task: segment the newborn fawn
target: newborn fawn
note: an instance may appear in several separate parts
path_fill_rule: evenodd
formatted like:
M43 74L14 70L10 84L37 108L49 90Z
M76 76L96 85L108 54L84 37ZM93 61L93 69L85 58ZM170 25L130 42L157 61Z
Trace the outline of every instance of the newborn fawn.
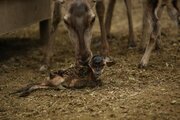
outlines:
M78 88L91 87L95 87L101 85L101 80L97 78L99 78L99 77L102 73L106 64L104 57L98 55L94 55L96 56L93 56L88 66L77 66L71 67L65 70L60 70L56 72L50 73L50 79L44 82L31 85L27 85L26 87L20 89L13 93L19 93L19 96L22 97L28 96L30 93L36 90L43 89L55 89L74 88Z

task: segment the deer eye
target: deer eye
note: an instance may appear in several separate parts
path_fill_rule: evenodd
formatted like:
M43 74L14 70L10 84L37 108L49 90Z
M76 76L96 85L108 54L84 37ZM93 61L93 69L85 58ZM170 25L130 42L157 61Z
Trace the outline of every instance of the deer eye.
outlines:
M90 25L93 25L95 21L95 18L97 17L93 16L90 21Z

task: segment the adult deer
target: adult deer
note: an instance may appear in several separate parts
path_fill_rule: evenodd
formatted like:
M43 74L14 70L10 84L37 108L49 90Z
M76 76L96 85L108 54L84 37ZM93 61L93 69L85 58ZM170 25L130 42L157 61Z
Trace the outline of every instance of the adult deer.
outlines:
M65 15L63 19L66 26L67 27L70 39L74 46L75 51L76 63L78 65L84 65L88 63L91 58L92 54L90 47L92 35L92 27L94 23L95 19L95 15L92 10L91 8L92 3L89 2L92 0L54 0L52 6L53 13L52 14L51 21L49 24L50 30L50 34L51 38L46 45L44 51L45 52L44 63L45 65L40 68L40 71L43 71L47 69L47 67L49 67L53 53L54 39L54 35L57 29L58 25L61 20L61 9L62 5L65 6Z
M92 28L96 17L92 9L92 8L95 4L96 8L97 14L99 21L101 32L101 41L102 45L101 50L101 55L102 55L107 58L107 63L112 61L109 57L109 45L107 39L107 33L109 36L111 23L112 15L113 11L116 0L113 0L109 1L106 20L105 19L105 11L104 0L55 0L55 7L53 16L52 27L52 35L56 30L57 26L60 20L60 9L59 4L64 3L66 9L66 13L63 19L66 26L68 28L69 36L73 44L75 49L76 63L79 64L83 65L87 64L92 56L92 53L90 48L92 35ZM127 6L129 25L129 30L130 36L128 44L130 48L135 46L134 37L133 27L131 13L131 0L125 0L126 6ZM51 40L48 45L48 49L46 56L46 63L48 64L52 55L51 53L53 44L53 40Z
M150 55L153 49L156 48L156 49L159 48L159 44L161 37L160 20L162 12L164 8L165 5L167 8L168 13L170 17L174 22L175 20L176 26L177 24L179 31L180 29L180 1L178 0L144 0L143 2L144 6L143 31L143 37L141 43L141 48L144 48L146 45L146 49L144 54L139 65L140 68L143 68L147 66L149 61ZM147 45L146 43L147 41Z

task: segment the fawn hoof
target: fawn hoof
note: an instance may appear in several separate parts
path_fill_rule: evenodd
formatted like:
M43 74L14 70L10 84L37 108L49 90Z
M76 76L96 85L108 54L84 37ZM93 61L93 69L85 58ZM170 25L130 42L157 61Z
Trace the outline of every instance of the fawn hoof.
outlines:
M39 70L40 72L44 72L48 71L48 68L50 68L46 65L42 65Z
M21 93L20 92L19 97L26 97L30 95L30 92L25 91Z
M109 68L110 66L111 68L111 66L116 64L115 60L111 57L107 57L105 58L106 64Z

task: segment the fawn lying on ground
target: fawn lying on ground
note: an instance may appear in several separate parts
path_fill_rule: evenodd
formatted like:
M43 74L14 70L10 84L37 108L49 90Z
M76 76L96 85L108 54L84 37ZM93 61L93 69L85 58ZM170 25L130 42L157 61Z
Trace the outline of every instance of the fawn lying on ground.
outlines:
M20 89L13 93L19 93L21 98L29 95L32 92L39 89L53 89L72 88L78 88L91 87L95 87L101 85L101 81L99 78L99 77L102 73L106 64L104 57L97 55L96 54L91 60L88 66L77 66L71 67L65 70L60 70L56 72L50 73L50 79L44 82L31 85L27 85L27 86L21 89Z

